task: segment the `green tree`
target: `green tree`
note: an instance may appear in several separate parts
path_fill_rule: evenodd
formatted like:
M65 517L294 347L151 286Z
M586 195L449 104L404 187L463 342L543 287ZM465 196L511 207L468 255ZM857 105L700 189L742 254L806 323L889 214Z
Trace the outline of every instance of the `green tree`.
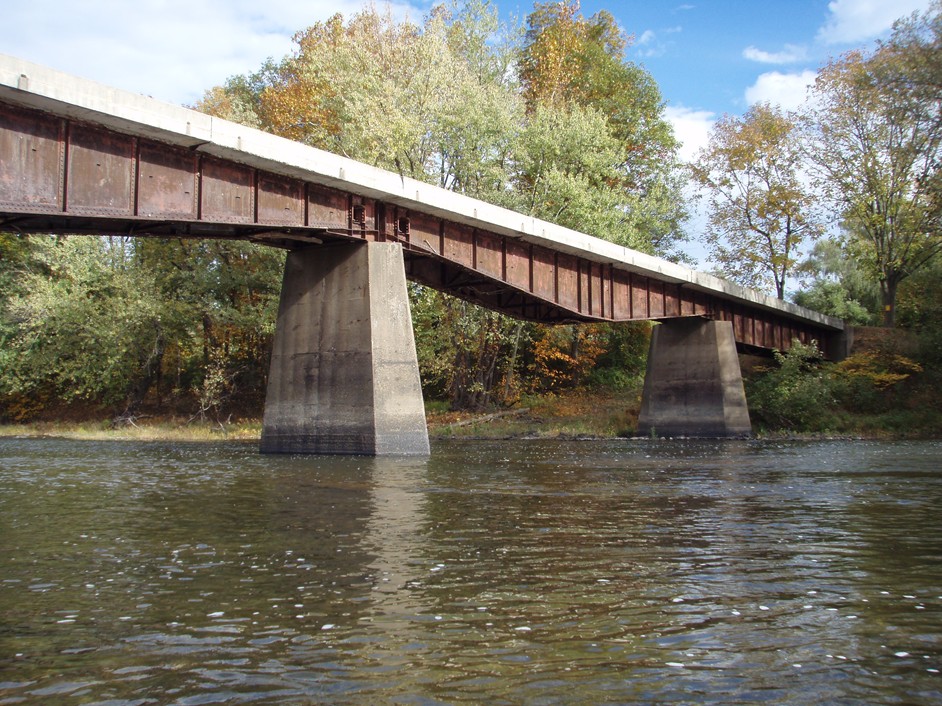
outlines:
M271 344L274 332L284 259L284 251L240 241L161 239L141 239L134 242L134 258L138 269L154 280L164 307L164 328L168 332L163 371L171 390L191 396L202 414L211 409L219 413L227 399L240 400L244 409L258 409L265 391Z
M933 261L910 277L901 285L898 300L899 324L914 332L919 342L919 360L924 363L934 376L937 385L942 385L942 256L937 256Z
M676 148L656 85L647 73L624 60L625 41L610 15L601 13L588 22L573 11L579 48L579 69L588 75L567 85L560 101L532 97L528 87L546 63L524 76L519 28L502 26L494 6L483 0L470 0L434 8L421 24L399 22L371 7L345 20L340 14L296 34L296 50L278 63L268 62L257 74L231 79L221 88L208 92L200 107L230 117L241 115L272 132L645 251L667 253L678 241L683 210L677 173L672 169ZM493 389L501 384L508 391L522 365L530 327L420 288L414 291L415 324L425 389L449 398L454 406L477 405L509 396ZM541 31L557 32L552 12L544 27L528 35L539 42Z
M754 105L742 118L726 116L713 127L708 146L701 150L691 168L695 181L707 190L709 202L709 219L705 239L711 253L710 257L729 278L746 286L763 288L771 284L778 298L783 300L788 279L798 263L799 249L804 241L818 238L823 229L814 212L814 199L802 179L802 152L796 123L778 108L766 103Z
M790 349L783 354L775 350L775 365L746 381L746 392L751 416L755 423L766 428L800 431L817 431L825 429L832 416L832 411L835 401L827 371L823 366L823 357L815 343L806 346L796 339Z
M897 25L891 40L872 53L851 52L830 63L819 73L807 119L810 153L830 200L836 205L855 237L852 250L881 284L884 326L894 326L897 290L901 282L929 263L942 248L938 194L938 168L942 138L942 121L939 114L939 93L926 90L925 72L919 72L919 56L942 53L939 30L939 5L935 5L932 12Z
M619 149L616 178L611 182L612 193L620 193L617 207L623 214L618 229L610 233L594 232L598 236L663 256L680 257L677 247L685 239L681 228L687 216L681 191L682 183L677 156L678 144L664 115L664 104L656 82L643 68L625 59L624 51L631 42L608 12L602 11L587 19L580 14L578 1L537 4L527 20L528 26L519 64L524 97L531 116L541 108L573 111L575 106L592 110L604 117L610 134Z
M519 137L517 149L517 210L564 226L623 244L647 249L648 243L636 241L625 211L624 191L615 186L620 158L619 144L608 129L604 116L595 109L564 105L560 106L539 106L533 111Z
M410 288L411 305L415 324L416 346L424 393L427 399L447 400L452 409L480 409L490 405L514 402L520 391L520 374L524 366L520 352L523 344L528 342L528 331L532 326L429 288L413 284Z
M32 397L37 400L55 397L63 400L102 403L114 411L135 409L157 378L165 344L162 301L154 281L134 267L127 243L122 239L83 237L59 238L30 238L36 250L33 257L36 268L20 273L19 291L6 300L3 312L3 344L0 348L0 393L6 400Z
M799 267L804 286L793 296L795 303L825 314L837 317L852 325L870 325L875 323L876 312L880 312L880 292L878 284L862 269L854 258L848 253L841 240L826 238L817 241L809 254Z

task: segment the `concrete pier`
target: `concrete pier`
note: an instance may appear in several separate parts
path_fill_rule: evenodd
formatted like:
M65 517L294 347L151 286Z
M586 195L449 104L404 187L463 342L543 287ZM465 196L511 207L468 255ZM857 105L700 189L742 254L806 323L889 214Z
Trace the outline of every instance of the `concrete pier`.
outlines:
M751 426L745 396L732 323L728 321L713 321L697 318L683 318L662 323L654 328L648 358L638 430L642 435L724 438L741 438L751 436Z
M362 454L370 455L424 455L430 452L411 320L401 246L394 243L357 243L292 251L287 257L264 412L261 451L267 453Z

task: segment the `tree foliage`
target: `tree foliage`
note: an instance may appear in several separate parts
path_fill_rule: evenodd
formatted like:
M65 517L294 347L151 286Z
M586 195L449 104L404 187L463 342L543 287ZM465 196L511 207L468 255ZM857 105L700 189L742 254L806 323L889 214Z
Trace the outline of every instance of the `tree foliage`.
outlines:
M858 326L876 324L875 316L880 310L880 291L878 285L858 264L854 257L849 254L842 239L826 238L816 242L812 250L799 269L806 282L804 287L794 295L794 302L818 312L842 319L848 324Z
M219 410L224 397L240 394L244 400L258 400L263 395L283 253L241 242L160 240L86 237L8 236L1 241L20 254L16 261L7 260L4 274L7 281L0 311L0 402L11 419L29 417L55 401L100 405L114 415L133 416L148 395L184 402L202 400L201 410Z
M677 144L665 118L658 88L648 73L624 59L627 39L607 12L584 20L576 4L536 6L521 46L519 30L502 26L491 3L474 0L435 8L421 25L397 20L370 7L346 20L339 15L295 34L296 51L276 65L267 64L254 76L231 79L221 91L233 94L228 102L209 91L200 108L233 114L250 107L250 118L273 132L641 250L669 255L679 241L684 211L675 156ZM534 341L552 339L548 333L418 287L412 290L420 364L427 392L448 397L454 406L475 406L515 396L524 361L532 359Z
M595 111L605 121L611 149L618 150L607 158L612 160L605 168L611 187L600 207L622 211L622 219L601 232L585 231L628 246L665 256L680 257L678 247L685 238L681 229L687 213L681 193L682 179L676 153L679 145L665 116L663 102L657 83L643 68L625 59L625 51L631 40L618 26L610 13L601 11L587 19L580 14L578 1L551 3L537 3L526 21L528 25L520 62L520 73L528 114L538 115L554 108L578 115L579 109Z
M823 186L855 237L852 242L855 257L871 271L881 286L885 326L894 326L898 284L929 263L942 248L942 236L938 192L940 149L942 142L942 118L939 111L938 54L942 52L939 5L932 12L897 24L891 40L871 53L852 51L824 66L817 80L807 123L808 147Z
M767 369L765 373L748 381L746 388L751 418L759 426L790 429L796 431L814 431L822 429L831 416L834 397L829 385L826 372L822 366L823 358L816 344L807 345L795 340L786 353L775 352L775 365Z
M705 240L711 248L710 259L719 265L725 275L746 286L764 288L770 284L779 299L784 299L788 278L795 271L802 243L818 238L823 229L815 213L815 200L802 179L802 150L795 121L770 104L761 103L753 106L742 118L727 116L715 125L711 132L709 145L701 150L692 168L693 178L709 192L709 222Z
M5 301L5 339L0 350L0 394L21 399L55 396L66 401L100 401L112 407L134 405L150 385L158 370L166 339L163 331L161 300L153 278L143 276L132 266L123 241L77 237L73 238L31 238L32 252L29 270L20 274L20 291Z

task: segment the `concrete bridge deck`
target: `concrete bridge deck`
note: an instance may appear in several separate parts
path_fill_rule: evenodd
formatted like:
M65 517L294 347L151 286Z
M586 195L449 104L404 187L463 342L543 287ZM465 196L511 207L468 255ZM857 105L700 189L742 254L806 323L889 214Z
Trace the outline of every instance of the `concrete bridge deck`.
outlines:
M742 349L787 349L793 340L817 341L826 353L840 357L846 344L842 322L706 274L587 235L241 125L72 76L0 54L0 229L14 231L244 239L301 252L354 244L396 244L407 277L519 318L549 322L656 320L687 322L670 345L686 349L702 338L715 349L713 330L704 339L702 321L721 325ZM302 326L304 317L285 302L286 292L304 289L287 278L332 277L315 260L327 260L403 291L384 251L350 266L347 257L289 257L278 330L282 330L282 315ZM281 382L295 375L298 387L313 384L312 362L302 370L282 374ZM408 332L357 335L359 341L411 339L411 325ZM318 329L303 346L337 347ZM307 415L318 394L292 407L287 416ZM720 381L719 363L714 359L705 375L714 382ZM394 400L400 393L379 392L371 381L370 394ZM354 289L378 296L366 278ZM742 390L737 361L731 385ZM736 436L748 427L748 416L734 426ZM692 364L683 356L673 366L684 371ZM687 388L704 387L685 372ZM402 367L402 350L386 357ZM288 347L285 360L297 358L297 350ZM663 393L666 400L679 394L674 387ZM415 381L410 378L407 395L414 396ZM722 398L728 381L716 388Z

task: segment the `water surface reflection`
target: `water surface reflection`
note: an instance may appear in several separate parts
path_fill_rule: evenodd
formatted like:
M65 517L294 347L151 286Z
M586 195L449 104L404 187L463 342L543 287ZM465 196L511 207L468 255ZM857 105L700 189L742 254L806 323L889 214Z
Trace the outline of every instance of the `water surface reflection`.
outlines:
M253 445L72 442L57 440L0 440L0 703L88 704L329 703L675 703L720 702L937 703L941 700L942 580L942 484L938 443L578 442L444 442L428 460L258 456Z

